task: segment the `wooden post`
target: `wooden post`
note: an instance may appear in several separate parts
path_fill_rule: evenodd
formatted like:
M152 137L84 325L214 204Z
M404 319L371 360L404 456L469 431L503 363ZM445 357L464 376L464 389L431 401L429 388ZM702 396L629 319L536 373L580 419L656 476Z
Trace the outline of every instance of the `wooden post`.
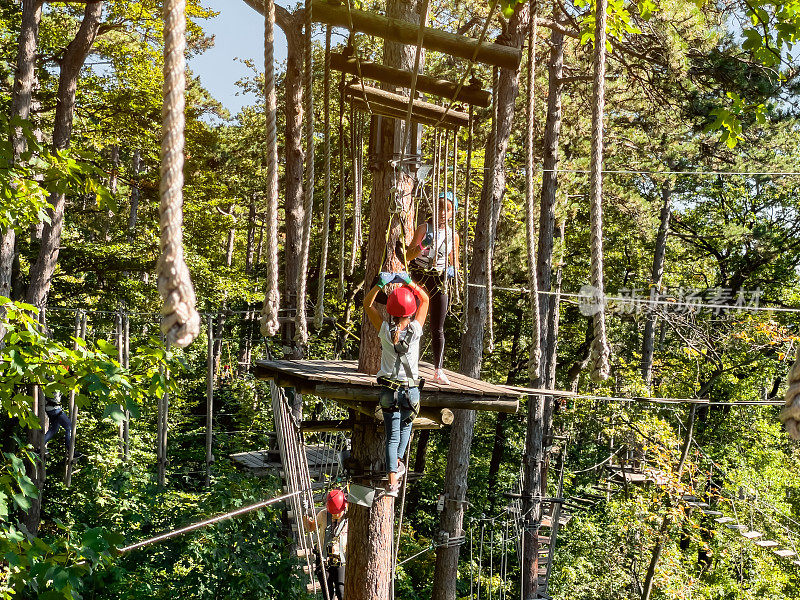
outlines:
M123 312L123 362L122 366L127 370L130 366L130 328L129 315ZM125 406L125 417L123 423L123 435L124 461L128 464L130 456L130 442L129 438L130 422L130 412Z
M77 430L78 408L75 402L75 391L71 390L69 394L69 402L68 407L71 426L71 442L68 446L67 451L67 456L64 480L65 487L70 487L73 470L75 445ZM78 347L78 338L85 339L86 331L87 316L85 312L80 309L76 311L75 322L75 331L73 345L73 351L77 351Z
M349 8L344 3L336 5L320 0L313 0L313 21L337 27L349 28L352 21L352 30L382 38L388 42L416 46L419 32L418 24L365 11ZM497 67L512 69L517 69L521 62L521 49L485 42L480 45L476 39L424 26L424 36L421 43L425 49L438 51L449 55L467 60L471 60Z
M214 372L213 347L214 343L213 326L213 316L208 314L207 321L207 331L208 335L207 354L207 384L206 388L207 400L206 423L206 471L205 486L210 488L211 476L211 466L213 462L212 446L213 438L213 394Z
M169 401L169 391L165 391L159 400L158 407L157 436L157 452L158 472L157 474L158 488L163 489L165 482L165 473L167 461L167 447L168 425ZM165 367L163 371L165 377L165 381L169 381L169 370ZM169 354L170 345L167 339L165 345L166 353Z
M360 66L356 58L334 53L331 57L331 68L340 72L355 76L359 76L359 66L361 75L365 78L376 80L382 83L410 88L412 83L412 72L393 68L367 61L360 61ZM419 74L416 83L417 91L455 100L482 107L489 107L491 100L491 92L482 89L477 85L463 86L459 92L457 84L446 80Z

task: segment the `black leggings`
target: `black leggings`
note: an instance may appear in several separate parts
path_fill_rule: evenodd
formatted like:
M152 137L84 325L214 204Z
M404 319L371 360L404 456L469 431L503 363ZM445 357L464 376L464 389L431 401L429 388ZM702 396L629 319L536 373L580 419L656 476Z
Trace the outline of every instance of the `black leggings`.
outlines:
M448 296L443 290L442 276L432 272L428 272L411 266L411 275L418 284L424 287L430 298L430 319L431 337L434 368L442 368L443 363L445 342L444 325L447 313L448 303Z
M327 581L323 581L323 575L320 569L317 572L317 577L321 586L326 586L328 590L327 596L329 600L343 600L344 593L345 568L342 564L338 566L331 566L327 567ZM324 599L325 594L321 595Z

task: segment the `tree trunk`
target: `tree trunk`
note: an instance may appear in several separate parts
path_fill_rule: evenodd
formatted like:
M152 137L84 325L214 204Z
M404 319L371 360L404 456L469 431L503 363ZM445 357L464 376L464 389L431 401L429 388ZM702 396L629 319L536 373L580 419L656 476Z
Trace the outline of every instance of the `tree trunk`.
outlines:
M660 221L654 253L651 284L651 297L655 297L656 294L660 293L663 276L667 239L671 214L671 201L672 189L669 183L665 183L662 187L662 206L660 214ZM649 388L652 378L652 363L654 351L655 333L655 306L650 306L646 311L646 319L642 345L641 371L646 384Z
M81 25L75 37L67 47L61 62L53 138L53 146L55 150L63 150L69 146L72 131L76 92L81 70L96 38L100 24L104 1L87 3ZM38 307L45 306L58 258L65 213L65 194L56 194L50 198L53 207L50 223L45 226L42 242L37 259L31 270L30 282L27 294L27 302Z
M495 138L487 140L486 157L496 152L492 173L487 172L483 184L477 220L469 278L470 284L477 284L470 289L466 314L466 330L461 340L460 372L474 378L480 378L487 307L487 296L485 286L487 279L487 256L492 250L505 187L505 157L515 114L515 103L519 88L519 69L504 69L499 72L496 94L497 118ZM463 535L462 529L470 449L476 417L475 410L454 410L454 415L444 484L445 504L439 528L451 538ZM437 548L432 600L454 600L456 596L457 573L459 546ZM522 47L529 20L529 4L519 7L509 21L502 43L517 48Z
M252 272L255 249L256 210L256 200L255 193L251 199L249 210L248 219L247 240L245 258L245 274L249 276Z
M666 514L663 518L657 539L652 553L650 562L643 586L642 596L642 600L649 600L653 587L656 567L661 555L663 548L663 544L667 534L670 523L669 514ZM686 436L682 447L682 451L677 470L677 479L680 481L682 471L692 442L696 413L696 405L692 405L686 430Z
M36 77L35 70L39 27L42 10L42 0L23 0L21 29L18 38L18 49L16 71L13 88L12 109L12 118L29 119ZM12 297L12 275L15 255L16 237L14 229L10 228L0 235L0 296ZM16 129L12 141L13 156L15 161L26 149L26 141L21 129ZM0 328L0 340L4 333Z
M403 230L412 232L415 219L412 195L413 179L401 173L396 177L390 162L400 152L404 137L405 122L385 118L372 119L375 129L370 137L373 142L372 152L373 182L369 234L366 258L366 281L368 286L379 270L400 271L402 266L401 257L397 255L398 246L410 242L403 235ZM375 501L371 508L351 505L345 591L345 597L355 600L387 600L392 594L392 561L394 498L385 496ZM353 458L364 468L383 470L384 435L374 419L357 416L353 432ZM377 335L368 319L363 318L359 356L359 371L374 374L378 370L381 350ZM416 47L387 42L384 45L384 65L405 70L414 69ZM389 17L418 24L420 20L420 0L387 0L386 10ZM397 196L404 199L403 214L390 217L390 210L395 200L391 191L397 178ZM400 218L405 220L405 229L401 225Z
M286 233L284 251L284 273L283 306L291 317L297 303L298 270L301 265L302 234L305 213L303 199L303 185L305 152L303 146L303 86L305 38L303 32L305 10L300 9L292 14L276 4L276 20L287 38L287 56L285 76L285 209L285 221ZM301 349L294 341L294 318L281 325L283 347L286 358L302 358Z
M134 151L132 159L132 175L133 181L131 187L130 211L128 221L128 241L133 242L135 235L135 229L137 224L140 195L140 191L138 179L141 169L141 153L138 149Z

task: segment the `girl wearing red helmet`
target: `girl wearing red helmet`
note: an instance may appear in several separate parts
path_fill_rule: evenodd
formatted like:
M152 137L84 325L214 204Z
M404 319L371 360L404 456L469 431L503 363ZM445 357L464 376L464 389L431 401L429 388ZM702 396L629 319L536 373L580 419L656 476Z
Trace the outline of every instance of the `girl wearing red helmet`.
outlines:
M314 516L306 516L306 527L310 530L317 528L320 542L323 546L322 555L318 555L318 559L316 575L321 586L327 587L328 594L324 596L332 600L342 600L344 594L345 560L348 528L347 519L347 502L344 492L339 489L331 489L326 496L326 506ZM322 565L323 559L325 566L324 571Z
M386 495L398 496L399 480L406 471L400 459L405 453L410 437L412 422L419 409L419 354L422 329L428 313L429 301L428 294L405 274L381 273L378 278L378 282L367 294L364 300L365 311L370 321L378 332L382 351L378 381L381 386L380 403L383 414L386 437L385 459L389 482ZM395 289L388 295L386 309L390 316L389 321L384 321L374 304L377 295L386 285L399 282L406 284Z

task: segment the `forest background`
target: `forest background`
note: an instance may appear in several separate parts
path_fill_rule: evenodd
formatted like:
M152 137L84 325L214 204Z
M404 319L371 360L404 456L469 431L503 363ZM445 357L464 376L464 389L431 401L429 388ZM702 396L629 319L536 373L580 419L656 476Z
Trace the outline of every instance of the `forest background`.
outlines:
M291 557L277 506L125 557L116 556L114 547L279 493L278 479L252 477L232 466L229 454L266 447L272 427L268 385L252 378L251 364L268 353L256 325L265 287L264 114L262 101L230 116L190 72L188 79L184 242L202 313L212 320L215 423L211 485L205 486L206 333L185 351L166 351L158 335L159 302L153 274L158 253L158 157L161 104L161 6L150 0L44 4L35 47L29 113L20 116L14 74L33 1L0 5L0 122L3 126L0 219L3 235L0 295L5 296L0 356L3 460L0 471L0 594L6 598L304 597L306 586ZM592 3L538 6L534 147L539 167L555 141L560 155L558 177L538 168L534 181L544 203L536 221L555 225L538 247L549 252L550 289L560 291L552 387L597 396L707 398L710 406L662 405L577 398L556 403L554 456L564 456L564 496L585 496L607 477L603 459L628 455L665 473L669 485L627 486L574 513L559 539L550 587L553 598L642 598L654 548L661 549L652 579L656 598L798 598L798 566L686 507L684 496L719 489L721 509L787 547L796 548L800 526L799 456L777 421L777 408L732 403L780 399L797 347L798 317L779 309L798 306L800 251L800 175L800 149L796 43L800 26L798 2L640 2L611 2L604 193L606 290L611 297L649 296L653 288L681 302L659 310L618 300L608 318L613 377L599 385L588 374L592 328L574 296L589 279L588 170L591 132ZM362 204L353 198L352 140L369 164L368 121L344 111L345 176L334 180L334 199L343 185L345 203L331 210L328 270L319 272L323 215L317 206L312 219L309 306L316 304L315 285L326 280L325 320L306 346L295 346L290 329L269 344L272 355L299 352L311 358L357 358L371 183L369 168L364 170ZM481 374L488 381L525 385L533 333L525 237L525 119L512 123L494 257L493 348L487 342ZM519 481L527 408L514 415L478 413L470 455L468 529L502 512ZM302 23L294 6L279 12L279 25L288 29L288 62L278 83L284 292L286 307L292 305L302 205L291 204L304 151L290 135L301 121L297 41ZM73 393L80 410L77 447L86 455L65 487L61 437L51 443L47 478L39 492L29 475L39 420L31 413L35 382L47 393ZM426 475L410 487L401 557L429 548L438 530L437 501L445 480L449 429L413 446ZM452 1L432 2L432 25L477 37L489 4ZM398 569L398 594L405 598L430 598L435 554L429 551ZM478 205L491 113L477 110L471 174L472 206ZM171 410L166 484L159 487L156 466L157 404L167 391ZM189 54L200 53L211 44L200 24L214 14L194 0L189 3ZM463 308L455 301L447 325L447 365L457 369ZM426 72L457 81L465 63L431 52L426 55ZM468 597L477 566L462 549L457 594ZM131 357L119 360L117 316L125 314L131 333ZM519 593L513 555L509 580L487 579L493 593ZM339 78L333 77L332 146L339 147ZM118 429L127 409L131 415L128 460L121 454ZM322 98L323 48L315 45L314 97ZM381 60L379 43L358 37L359 57ZM259 95L263 77L256 64L241 88ZM458 177L465 181L466 132L461 132ZM556 97L561 102L555 139L547 120ZM509 18L494 16L489 37L500 36ZM38 325L23 303L48 307ZM690 421L693 441L684 462L679 459ZM87 315L86 333L74 340L79 311ZM686 309L698 299L731 308ZM523 85L514 112L524 116L527 96ZM483 86L491 87L491 70L475 67ZM323 106L315 102L315 121L322 132ZM318 142L314 159L321 174L324 156ZM424 155L431 157L433 134L424 137ZM309 415L322 404L308 401ZM474 213L466 224L474 236Z

